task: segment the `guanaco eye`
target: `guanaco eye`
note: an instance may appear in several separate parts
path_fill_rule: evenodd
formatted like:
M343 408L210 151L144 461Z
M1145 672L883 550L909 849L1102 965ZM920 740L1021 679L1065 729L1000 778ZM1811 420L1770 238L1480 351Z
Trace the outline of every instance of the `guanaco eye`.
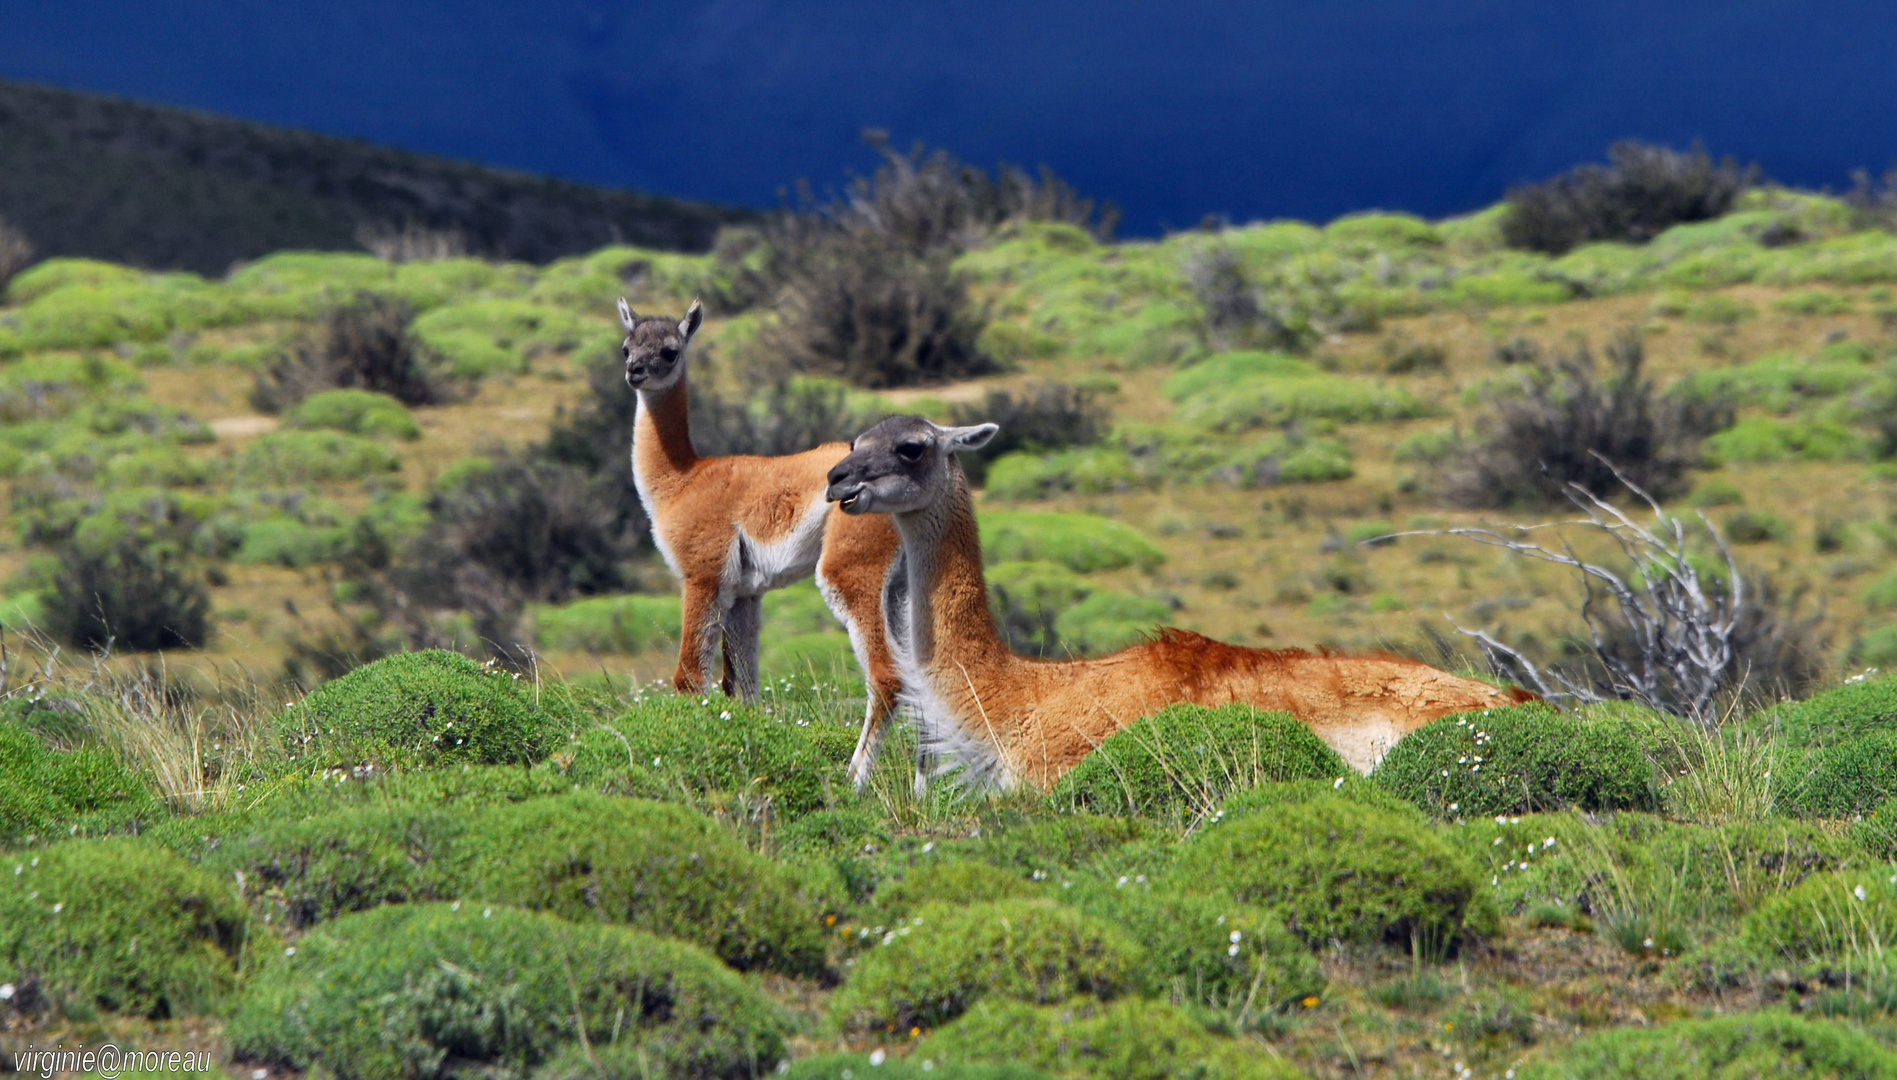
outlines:
M629 344L622 345L622 354L626 359L630 359L632 349Z
M668 362L674 361L678 358L679 350L673 346L667 346L660 349L660 354L663 359Z
M906 443L898 445L895 451L898 457L907 462L915 462L921 460L926 449L921 443Z

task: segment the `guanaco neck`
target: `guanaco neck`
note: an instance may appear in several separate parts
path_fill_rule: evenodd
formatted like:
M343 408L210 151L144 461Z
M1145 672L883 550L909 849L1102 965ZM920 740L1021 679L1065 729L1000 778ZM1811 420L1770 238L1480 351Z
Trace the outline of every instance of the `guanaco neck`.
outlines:
M967 484L959 464L951 456L949 496L924 508L892 515L902 540L908 584L908 635L912 660L922 672L933 673L947 665L958 680L975 682L997 662L1016 659L996 631L986 592L978 529Z
M633 464L636 477L656 501L664 501L681 486L699 458L691 441L689 425L689 398L686 379L682 375L671 388L664 390L638 390L633 439Z

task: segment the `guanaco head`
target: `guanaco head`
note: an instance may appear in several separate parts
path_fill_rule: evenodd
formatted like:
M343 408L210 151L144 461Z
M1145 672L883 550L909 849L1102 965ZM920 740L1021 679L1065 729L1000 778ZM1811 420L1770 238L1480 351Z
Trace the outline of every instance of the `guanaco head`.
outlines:
M847 513L897 513L925 507L945 497L960 468L950 461L955 452L980 449L1000 430L997 424L989 423L963 427L941 427L921 417L891 417L875 425L852 440L852 452L829 471L826 497Z
M627 333L622 343L626 383L635 390L665 391L675 385L684 374L686 351L703 318L702 303L695 299L683 319L675 322L663 317L639 317L622 297L617 308Z

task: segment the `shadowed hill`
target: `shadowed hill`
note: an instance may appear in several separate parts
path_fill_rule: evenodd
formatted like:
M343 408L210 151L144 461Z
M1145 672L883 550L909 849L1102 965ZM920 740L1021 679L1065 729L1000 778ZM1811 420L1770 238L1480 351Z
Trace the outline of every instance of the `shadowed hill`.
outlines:
M86 256L150 267L221 273L233 262L291 248L332 250L358 248L361 230L415 226L460 232L475 253L541 263L616 242L669 250L704 250L721 223L750 217L750 211L485 167L316 133L0 79L0 212L31 239L40 256Z

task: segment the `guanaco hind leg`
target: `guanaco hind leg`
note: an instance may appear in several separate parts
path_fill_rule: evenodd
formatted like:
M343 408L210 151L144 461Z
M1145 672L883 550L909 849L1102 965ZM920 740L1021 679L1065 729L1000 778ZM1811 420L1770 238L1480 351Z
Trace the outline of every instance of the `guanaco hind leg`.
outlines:
M761 643L761 596L736 597L725 613L723 621L723 642L725 666L724 690L727 695L750 701L759 697L759 670Z

